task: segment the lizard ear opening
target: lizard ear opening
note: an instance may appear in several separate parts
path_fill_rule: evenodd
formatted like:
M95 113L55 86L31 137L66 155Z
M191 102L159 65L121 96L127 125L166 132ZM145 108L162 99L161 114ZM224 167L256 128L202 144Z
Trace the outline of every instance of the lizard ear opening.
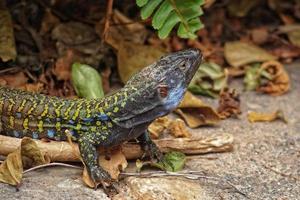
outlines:
M164 84L160 84L157 89L159 97L162 98L166 98L168 95L169 90L168 85Z

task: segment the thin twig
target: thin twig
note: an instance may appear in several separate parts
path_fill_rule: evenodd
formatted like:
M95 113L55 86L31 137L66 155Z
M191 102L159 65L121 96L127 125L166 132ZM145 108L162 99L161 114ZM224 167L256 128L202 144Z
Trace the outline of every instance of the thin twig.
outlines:
M103 41L106 41L107 35L109 29L110 23L110 18L112 14L113 0L108 0L107 5L106 15L105 20L104 27L102 35Z
M36 170L42 168L56 166L60 166L72 168L79 169L83 169L83 168L78 166L62 163L46 163L48 164L39 165L31 168L24 171L23 170L23 174Z

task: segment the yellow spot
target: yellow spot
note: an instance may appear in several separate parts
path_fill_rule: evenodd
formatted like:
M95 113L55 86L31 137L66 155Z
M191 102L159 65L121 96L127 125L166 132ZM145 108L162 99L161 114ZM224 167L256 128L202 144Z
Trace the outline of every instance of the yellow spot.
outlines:
M34 101L30 109L28 110L27 115L30 115L32 112L37 106L37 102L35 101Z
M111 112L107 112L106 114L107 116L111 116L112 113Z
M49 105L47 104L45 104L44 110L41 115L41 117L45 117L47 114L49 109Z
M70 118L69 115L70 112L75 104L76 103L72 101L64 114L64 116L66 119Z
M56 122L55 126L58 132L59 131L61 130L61 123L60 122Z
M124 98L127 99L128 95L126 91L124 93Z
M101 108L99 108L100 114L102 114L103 116L104 112L102 108Z
M96 121L96 125L99 126L101 126L101 121Z
M9 103L10 103L8 107L8 113L12 113L11 112L15 103L13 99L9 99Z
M119 111L119 109L120 108L116 107L113 109L113 113L114 111L115 113Z
M23 127L26 131L27 130L29 129L28 125L29 121L29 118L25 118L23 122Z
M72 118L74 120L76 120L79 115L80 111L81 111L82 105L82 104L85 102L81 101L76 108L76 110Z
M107 130L107 128L108 127L104 126L103 125L102 130Z
M14 117L12 116L10 116L10 121L9 119L10 123L10 127L13 128L14 126Z
M109 128L113 128L111 127L113 126L111 122L108 122L107 125Z
M65 104L64 100L63 102L62 100L59 105L55 108L55 112L57 117L60 117L61 113L61 109Z
M82 126L82 125L78 123L75 128L76 130L80 130Z
M92 126L91 129L92 132L96 132L96 126Z
M20 106L18 108L17 112L22 112L22 110L23 110L25 105L27 101L26 99L23 99Z
M107 139L106 138L106 136L102 135L101 138L103 140Z
M114 104L116 104L118 100L118 98L116 94L114 97Z
M39 132L43 132L43 121L41 119L38 124L38 130Z
M124 108L126 104L125 100L124 102L121 103L121 107L123 107Z
M92 106L88 103L87 102L86 112L87 110L86 117L86 118L90 118L91 116L91 109L89 108Z
M107 108L108 107L108 103L107 99L104 103L104 107Z

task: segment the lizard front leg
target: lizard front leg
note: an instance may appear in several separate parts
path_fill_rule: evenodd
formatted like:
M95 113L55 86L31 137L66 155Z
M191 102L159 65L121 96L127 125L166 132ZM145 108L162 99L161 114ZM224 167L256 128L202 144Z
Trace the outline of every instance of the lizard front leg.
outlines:
M91 178L94 182L96 186L94 187L97 187L97 183L101 183L105 190L106 186L105 183L109 183L113 182L111 177L102 167L98 165L98 157L99 155L97 151L96 144L92 142L98 140L93 140L96 138L93 138L91 133L86 133L80 137L78 141L80 153L83 161L87 168L87 170Z
M142 148L145 152L147 154L150 156L151 160L156 159L159 161L161 161L163 157L163 153L161 152L157 146L152 140L149 135L148 131L146 130L144 133L137 138L139 141Z

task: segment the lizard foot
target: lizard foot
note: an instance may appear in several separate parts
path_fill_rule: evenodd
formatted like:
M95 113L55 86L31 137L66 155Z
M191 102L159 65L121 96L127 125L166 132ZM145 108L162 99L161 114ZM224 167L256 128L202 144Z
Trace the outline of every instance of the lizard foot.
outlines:
M148 154L150 157L151 161L155 161L159 162L163 160L163 154L158 148L155 143L151 143L147 145L145 150Z
M95 190L97 189L98 185L102 185L103 189L106 194L110 196L113 193L119 193L119 189L117 186L113 181L113 180L109 174L109 173L102 169L98 167L95 167L90 170L90 174L91 178L95 184Z

